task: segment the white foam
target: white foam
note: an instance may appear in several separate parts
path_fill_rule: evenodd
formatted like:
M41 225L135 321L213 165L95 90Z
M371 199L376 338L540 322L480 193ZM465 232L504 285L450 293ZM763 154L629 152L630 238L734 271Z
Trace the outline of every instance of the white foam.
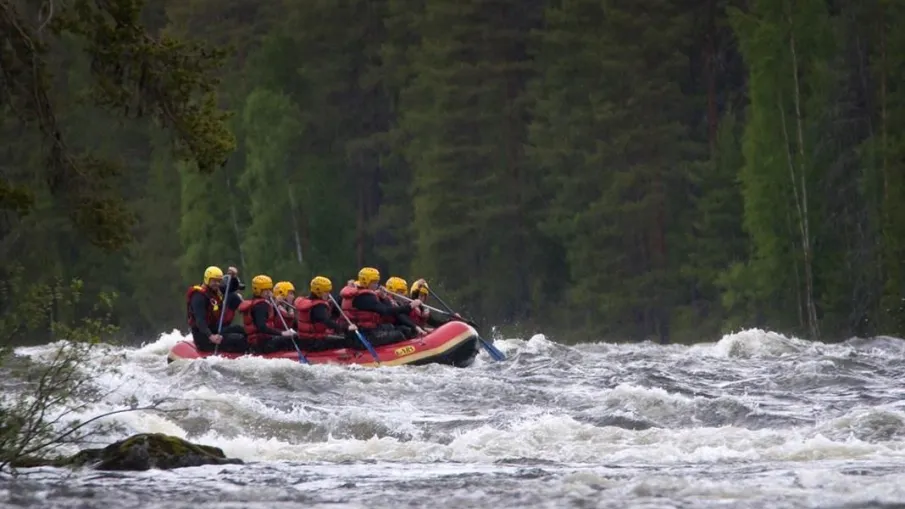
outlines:
M229 454L247 460L347 461L368 460L419 462L447 461L480 464L522 458L577 464L632 462L670 464L760 460L783 462L867 458L903 458L903 443L891 429L905 422L905 416L899 408L863 408L810 425L781 429L749 429L733 426L662 427L637 431L580 421L574 408L580 405L588 417L625 416L657 422L689 422L689 416L717 400L623 382L608 388L578 380L555 380L529 389L545 396L544 401L511 403L505 397L523 391L518 374L496 369L484 353L475 367L464 370L439 366L386 368L380 369L326 365L306 366L287 360L214 358L166 366L165 356L170 347L187 336L175 330L137 348L102 348L85 368L106 397L75 415L82 418L121 408L133 400L142 406L166 398L177 398L165 408L188 410L172 414L137 412L109 417L128 433L161 432L220 447ZM710 357L707 362L726 362L733 357L775 357L812 348L800 340L757 329L726 336L714 344L667 350L676 362L688 362L700 353ZM495 344L509 356L525 352L541 358L538 369L544 369L543 355L557 355L563 347L538 334L528 340L500 339ZM606 354L592 350L583 369L596 374L610 367ZM50 355L58 344L16 349L39 360ZM455 404L477 393L485 404L465 412ZM658 345L613 346L614 351L638 352ZM756 407L756 403L732 396L719 396L729 403ZM312 429L326 430L327 439L309 440ZM353 428L359 438L348 438Z

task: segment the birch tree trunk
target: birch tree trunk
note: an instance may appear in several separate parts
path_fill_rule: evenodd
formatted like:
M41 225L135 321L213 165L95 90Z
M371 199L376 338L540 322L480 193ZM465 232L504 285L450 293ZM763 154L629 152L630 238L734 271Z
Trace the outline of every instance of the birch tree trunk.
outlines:
M801 237L801 245L804 265L805 285L805 298L808 321L808 327L811 339L820 341L820 334L814 298L813 267L813 254L810 242L810 234L808 204L808 191L806 179L806 161L803 120L801 109L801 97L798 60L796 48L795 29L791 14L787 12L787 19L789 26L789 46L792 59L792 68L794 88L794 102L797 132L798 154L798 179L800 183L800 190L795 183L796 178L792 157L790 152L788 160L794 195L799 216L799 229ZM783 112L783 126L788 144L788 132L785 125L785 116Z

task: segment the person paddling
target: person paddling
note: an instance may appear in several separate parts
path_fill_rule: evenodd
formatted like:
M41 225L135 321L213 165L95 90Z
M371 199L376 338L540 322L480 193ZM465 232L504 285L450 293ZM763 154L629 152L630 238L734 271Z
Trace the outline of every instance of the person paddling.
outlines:
M382 300L377 292L381 275L375 267L363 267L358 274L358 279L353 285L344 287L340 294L342 301L341 305L342 309L352 322L356 324L370 340L373 346L380 346L406 340L405 334L392 325L385 322L385 318L394 317L404 325L408 325L422 335L422 330L409 320L407 316L410 312L412 307L417 307L421 302L414 302L409 305L395 306Z
M312 352L343 348L358 348L360 343L354 335L357 326L346 322L336 320L340 315L330 298L333 287L330 279L323 276L316 276L311 280L309 285L310 293L306 296L300 297L295 300L295 307L298 320L298 330L299 346L303 350ZM341 331L346 335L338 335Z
M195 346L199 351L211 352L216 349L228 352L242 353L246 351L248 346L242 326L230 325L242 300L241 295L234 290L239 287L238 270L234 267L229 267L228 271L229 285L223 285L224 273L218 266L210 266L205 269L201 285L193 285L186 291L186 300L187 322L190 328ZM224 293L228 296L224 299Z
M275 284L273 290L274 301L276 302L285 322L289 328L296 329L296 311L293 303L296 298L294 285L290 282L286 281L282 281Z
M395 306L407 305L407 301L402 300L398 297L404 297L408 292L408 286L407 281L398 276L394 276L387 279L385 283L385 288L388 295L391 299ZM413 306L409 305L410 312L407 316L410 321L424 332L429 325L428 321L430 313L423 305L417 306Z
M262 274L254 277L251 282L253 298L242 303L238 309L243 316L244 328L250 348L255 352L264 354L287 350L294 350L295 347L292 342L292 337L296 335L296 331L290 328L286 330L278 329L280 321L273 306L269 301L273 294L273 283L270 277Z
M457 313L442 313L436 310L432 311L427 304L430 298L430 288L427 282L422 278L417 280L412 284L408 298L420 300L421 304L423 318L427 326L434 328L441 326L452 321L459 321L466 322L466 320Z

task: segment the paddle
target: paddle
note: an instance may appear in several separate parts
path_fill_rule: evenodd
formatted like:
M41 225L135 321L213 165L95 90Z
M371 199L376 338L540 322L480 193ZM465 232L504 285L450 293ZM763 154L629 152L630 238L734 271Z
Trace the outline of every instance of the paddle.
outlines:
M494 346L482 338L478 334L477 338L483 347L494 360L499 361L505 360L505 355ZM447 305L432 291L432 293L443 306L448 309L444 311L422 303L425 308L434 311L444 314L451 315L455 314L449 306ZM409 302L413 300L407 296L390 292L385 288L381 287L384 290L395 297L399 297ZM476 323L463 319L463 321L473 327L476 327Z
M359 340L365 347L370 353L378 365L380 364L379 358L376 352L371 344L364 337L360 331L356 329L354 332ZM332 294L328 293L328 296L330 300L338 310L343 318L349 323L351 324L353 323L346 315L343 311L340 305L337 303Z
M227 274L224 278L226 284L222 303L222 307L221 311L217 330L217 334L221 336L221 342L222 340L222 326L226 310L228 305L229 289L231 275ZM219 343L215 344L214 355L216 356L218 353Z
M279 317L283 325L285 331L290 329L282 315L282 313L272 296L268 298L268 301L273 308L274 311ZM290 341L293 345L297 352L299 360L299 363L306 364L310 364L295 341L291 337Z

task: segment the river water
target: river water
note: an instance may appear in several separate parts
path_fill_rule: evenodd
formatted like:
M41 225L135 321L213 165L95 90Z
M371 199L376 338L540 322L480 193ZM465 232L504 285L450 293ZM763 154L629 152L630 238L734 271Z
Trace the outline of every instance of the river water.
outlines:
M441 366L378 368L307 366L288 361L214 359L166 365L166 352L182 335L174 331L138 348L108 348L84 369L96 371L95 384L103 400L85 411L84 417L132 402L145 404L167 396L172 413L136 412L110 418L118 426L105 440L109 442L135 432L162 432L221 447L228 456L243 458L248 464L133 473L32 469L19 479L0 478L0 503L4 507L81 508L379 508L383 507L596 508L748 507L753 508L860 508L905 504L905 362L905 340L880 338L827 345L751 329L699 345L609 344L559 345L541 336L496 341L509 360L496 364L483 352L467 370ZM53 352L53 345L21 348L16 352L40 360Z

